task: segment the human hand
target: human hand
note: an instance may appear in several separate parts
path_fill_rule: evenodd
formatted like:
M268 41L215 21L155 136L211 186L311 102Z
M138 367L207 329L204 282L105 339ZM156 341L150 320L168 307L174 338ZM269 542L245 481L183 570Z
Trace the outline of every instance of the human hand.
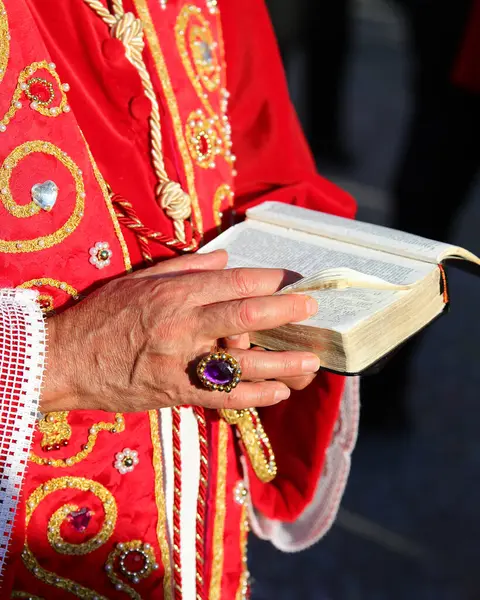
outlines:
M242 367L242 381L230 394L206 390L197 383L195 373L197 361L209 352L218 339L274 327L306 319L317 311L317 304L313 299L299 295L273 295L281 286L287 274L284 270L264 269L224 269L228 258L224 251L208 254L198 254L167 260L152 267L108 282L74 307L49 319L49 355L41 407L44 412L79 409L133 412L178 405L198 405L210 408L242 408L274 404L288 397L290 392L284 381L300 377L306 385L319 367L318 357L302 352L261 352L239 348L232 352Z

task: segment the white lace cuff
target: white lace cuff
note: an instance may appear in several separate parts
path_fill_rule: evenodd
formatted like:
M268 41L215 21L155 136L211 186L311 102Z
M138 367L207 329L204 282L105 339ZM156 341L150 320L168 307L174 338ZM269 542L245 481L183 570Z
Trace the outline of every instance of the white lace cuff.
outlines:
M46 350L46 328L42 312L36 300L37 293L31 290L0 289L0 491L0 580L2 575L12 531L16 511L33 435L42 384Z
M359 411L359 379L355 377L346 379L344 392L341 403L340 411L333 435L332 441L326 453L325 465L312 502L294 523L285 523L268 519L254 510L250 509L250 521L253 532L262 539L268 540L278 549L285 552L295 552L303 550L312 545L324 536L330 528L336 517L346 484L350 468L350 457L356 442L358 429Z

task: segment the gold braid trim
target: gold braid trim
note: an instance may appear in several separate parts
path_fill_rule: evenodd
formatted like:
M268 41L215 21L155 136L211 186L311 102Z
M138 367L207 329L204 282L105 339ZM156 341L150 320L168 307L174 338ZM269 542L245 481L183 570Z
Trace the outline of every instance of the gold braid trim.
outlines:
M231 409L225 409L220 411L221 416L231 425L236 425L256 476L264 483L270 482L276 477L277 471L275 456L268 437L264 429L256 409L235 410Z
M229 427L224 420L220 420L219 425L217 476L217 483L215 507L215 513L213 539L213 554L209 595L209 600L218 600L221 596L221 589L224 561L224 534L226 514L226 484L228 460L228 447Z

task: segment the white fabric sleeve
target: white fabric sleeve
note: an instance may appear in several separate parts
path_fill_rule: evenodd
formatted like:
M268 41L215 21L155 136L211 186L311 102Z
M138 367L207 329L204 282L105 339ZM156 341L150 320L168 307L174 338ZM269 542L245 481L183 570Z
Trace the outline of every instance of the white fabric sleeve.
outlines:
M324 469L321 476L312 502L294 523L285 523L269 519L260 514L250 506L250 521L253 532L262 539L270 541L275 547L284 552L295 552L303 550L312 545L324 536L332 525L336 517L346 484L350 468L351 456L357 438L359 415L359 377L353 377L346 380L345 387L336 424L331 443L326 453Z
M0 580L3 573L22 483L29 455L41 390L46 354L46 326L42 312L36 300L37 292L30 290L0 289Z

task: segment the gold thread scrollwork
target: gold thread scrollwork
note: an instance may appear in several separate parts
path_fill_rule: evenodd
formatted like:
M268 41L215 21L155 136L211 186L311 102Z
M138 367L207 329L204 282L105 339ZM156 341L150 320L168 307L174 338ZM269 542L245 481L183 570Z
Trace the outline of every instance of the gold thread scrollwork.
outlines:
M65 554L83 555L95 550L108 541L114 530L117 518L117 507L113 495L100 483L80 477L60 477L49 481L36 488L29 497L26 503L26 518L25 522L27 534L30 521L34 512L41 502L51 494L60 490L77 490L83 492L90 492L96 496L102 504L104 512L104 523L99 534L87 541L79 544L71 544L64 541L60 534L60 525L70 511L75 509L75 505L66 505L57 510L49 521L48 539L55 551ZM42 567L31 550L27 541L22 552L22 559L26 568L38 579L44 583L63 590L83 599L92 600L107 600L105 597L67 578L62 577Z
M12 590L11 598L13 599L18 598L22 598L28 600L45 600L45 599L39 596L34 595L27 592L14 590L13 592Z
M52 287L60 290L71 296L75 300L79 300L80 298L78 291L70 285L68 283L50 278L38 278L25 282L17 287L29 289L31 288ZM42 293L37 297L37 302L45 314L51 314L54 310L54 299L50 294Z
M87 457L94 449L98 436L101 431L105 431L113 433L119 433L125 431L125 421L122 413L116 413L114 423L102 422L96 423L90 427L88 439L82 450L76 454L65 459L61 459L41 457L31 452L30 459L35 463L41 465L46 465L61 468L67 468L79 463Z
M9 187L10 181L13 171L21 160L33 153L44 153L55 157L69 170L76 184L77 192L77 205L81 205L81 209L83 212L83 202L85 195L82 174L71 158L57 147L49 142L35 141L37 142L27 142L15 148L4 161L0 171L0 196L3 204L9 213L18 218L27 218L37 214L43 209L32 200L29 204L18 204L14 201ZM73 222L65 232L71 234Z
M237 427L241 437L243 444L255 473L260 480L265 483L271 482L276 476L277 472L277 467L275 457L268 437L264 429L256 409L246 409L242 410L224 409L219 412L226 422Z
M190 49L196 69L196 79L210 92L215 91L219 86L221 82L220 77L221 68L217 51L218 45L213 36L207 20L199 12L198 16L201 23L192 26L189 31L189 43Z
M230 185L226 184L221 184L217 189L214 195L213 204L213 213L215 225L221 230L223 213L222 208L223 203L227 203L228 208L233 208L234 204L234 193Z
M7 12L4 4L2 0L0 0L0 82L2 81L6 72L8 64L10 52L10 36L8 18Z
M7 211L15 217L20 218L30 217L37 214L42 209L34 201L24 205L16 203L12 196L9 185L12 174L16 166L25 158L34 153L43 153L54 157L69 170L75 183L76 193L76 202L73 212L66 222L55 232L35 239L15 241L11 240L0 240L0 252L13 253L40 251L51 247L61 242L73 232L80 222L84 214L85 196L85 189L81 170L67 154L50 142L38 140L24 143L14 149L5 159L0 169L0 198Z
M38 428L42 436L42 440L41 445L44 450L49 451L54 449L58 450L62 446L68 445L71 435L71 428L68 422L68 411L62 411L58 412L53 412L46 415L38 421Z
M4 133L17 112L23 108L22 96L24 96L29 104L30 108L44 116L51 117L56 117L64 113L70 112L66 92L70 89L68 84L62 83L56 71L56 64L45 61L39 61L31 64L21 71L10 105L8 110L0 121L0 133ZM42 77L34 76L37 72L43 70L47 71L55 82L60 94L60 101L58 106L51 106L55 96L55 87L52 82ZM33 86L44 89L49 98L43 99L32 91Z
M227 115L229 94L223 83L225 68L223 64L223 46L215 41L209 23L198 6L187 4L180 12L175 27L176 40L181 59L188 77L201 101L210 124L209 128L215 131L216 136L219 140L216 153L221 155L232 166L236 159L232 152L231 128ZM218 110L214 109L211 102L211 96L208 92L215 92L218 96ZM218 35L221 40L221 24L217 19Z

